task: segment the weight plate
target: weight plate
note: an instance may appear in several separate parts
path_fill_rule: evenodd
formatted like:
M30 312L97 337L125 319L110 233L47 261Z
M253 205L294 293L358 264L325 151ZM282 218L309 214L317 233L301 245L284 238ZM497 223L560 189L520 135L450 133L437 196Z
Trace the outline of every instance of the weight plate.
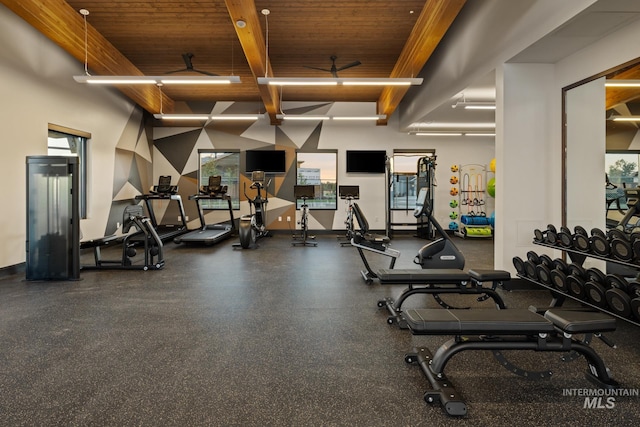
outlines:
M546 254L543 254L539 256L539 259L540 263L546 265L549 269L553 269L553 261L550 256Z
M633 248L628 240L618 239L620 238L615 238L611 240L610 247L611 253L616 259L627 262L633 260L634 256Z
M550 274L551 282L552 286L559 290L563 292L567 292L567 281L566 283L567 278L566 274L558 269L553 269Z
M555 226L552 224L548 224L547 229L547 231L551 232L555 234L557 234L557 230Z
M590 268L586 270L586 279L604 285L606 284L606 274L604 273L600 270L596 268Z
M639 237L640 239L640 233L636 232L630 234L628 239L631 244L633 244Z
M572 242L573 242L571 234L568 232L561 231L558 235L558 243L562 246L568 248L572 247Z
M538 280L543 284L547 285L551 285L551 277L550 273L551 271L547 265L544 264L540 264L536 266L536 273L538 277Z
M591 238L590 247L591 251L595 254L605 257L609 255L610 250L610 246L608 241L604 235L594 234Z
M634 257L635 258L640 258L640 239L636 239L633 243L632 246Z
M586 230L584 227L580 226L575 226L574 229L574 234L578 234L581 235L586 236L588 235Z
M632 281L634 282L629 282L627 293L633 298L640 297L640 283L636 281Z
M537 281L538 280L536 268L536 264L529 260L528 260L524 262L525 272L526 270L526 275L529 279Z
M591 228L591 236L593 236L597 235L602 237L606 237L606 235L602 230L597 228L593 228L592 230Z
M563 272L567 272L568 270L568 264L564 260L560 258L553 259L554 267L555 268Z
M629 283L624 276L617 274L606 274L606 282L609 287L616 288L621 290L625 293L628 293Z
M578 299L584 299L586 296L584 285L585 283L582 278L573 275L569 275L566 280L567 286L567 290L570 295Z
M628 317L631 313L631 306L630 304L631 300L628 294L617 288L611 288L606 291L606 297L609 308L612 312L622 317Z
M588 301L594 305L601 308L606 308L607 304L605 292L606 292L605 288L601 284L591 281L587 281L584 286L586 295Z
M589 240L587 236L582 234L574 234L573 239L573 248L579 251L587 252L590 248L590 245Z
M580 278L586 278L586 270L582 266L578 264L572 263L573 264L569 264L568 268L569 270L569 274L573 275Z
M527 260L531 261L532 263L536 265L540 263L540 261L539 257L537 253L533 251L528 251L527 254Z
M631 306L632 313L635 319L639 321L640 321L640 298L635 298L633 299L632 299L630 304Z
M617 238L628 241L629 239L628 240L629 235L620 230L616 229L612 229L607 232L607 236L610 241L614 239L615 238Z
M545 239L547 244L553 245L557 244L558 240L558 236L556 232L554 231L548 230L546 234L546 238Z
M517 256L513 258L513 264L516 270L518 275L527 277L526 270L524 265L524 261L519 257Z
M544 233L540 230L539 229L535 229L534 232L534 241L540 243L545 241Z

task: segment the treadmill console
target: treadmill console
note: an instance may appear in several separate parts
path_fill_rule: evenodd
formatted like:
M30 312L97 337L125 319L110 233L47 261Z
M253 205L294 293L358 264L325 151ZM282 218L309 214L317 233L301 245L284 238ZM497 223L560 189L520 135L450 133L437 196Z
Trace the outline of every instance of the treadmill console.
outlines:
M156 195L165 196L176 194L178 191L178 186L171 185L171 176L160 176L159 179L158 185L154 185L151 193Z

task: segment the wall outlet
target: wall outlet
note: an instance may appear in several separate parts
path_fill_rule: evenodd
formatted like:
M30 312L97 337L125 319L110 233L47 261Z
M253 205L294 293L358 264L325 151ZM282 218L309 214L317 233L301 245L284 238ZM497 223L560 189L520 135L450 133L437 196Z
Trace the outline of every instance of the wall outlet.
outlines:
M177 221L178 219L178 222L181 222L182 220L182 218L179 214Z
M282 217L280 215L278 218L279 223L280 222L282 221Z
M291 222L291 217L289 216L287 216L287 222Z
M178 222L181 222L182 221L182 217L180 216L178 216ZM185 221L189 221L189 218L186 214L185 217Z
M117 222L117 229L120 229L121 225L121 223L119 222Z

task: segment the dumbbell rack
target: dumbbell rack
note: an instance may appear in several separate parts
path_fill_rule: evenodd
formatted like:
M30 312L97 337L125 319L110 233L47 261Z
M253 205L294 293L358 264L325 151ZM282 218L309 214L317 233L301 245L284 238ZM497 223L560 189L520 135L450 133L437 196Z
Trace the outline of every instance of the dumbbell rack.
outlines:
M582 304L603 312L637 326L640 326L640 322L634 318L624 317L605 308L596 305L585 299L581 299L560 290L552 286L533 279L527 276L518 273L517 276L522 279L526 280L551 291L553 298L550 307L557 307L561 306L566 298L572 299ZM627 262L608 257L601 256L596 254L580 251L567 247L560 246L534 240L533 243L536 245L566 252L569 256L572 262L581 265L588 258L593 258L640 270L640 265L636 263Z

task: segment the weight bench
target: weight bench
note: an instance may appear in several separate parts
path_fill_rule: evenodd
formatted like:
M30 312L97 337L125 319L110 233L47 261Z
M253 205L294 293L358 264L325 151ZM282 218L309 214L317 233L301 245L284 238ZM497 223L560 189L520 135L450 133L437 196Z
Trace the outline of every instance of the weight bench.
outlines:
M511 277L509 272L501 270L476 270L472 269L467 272L456 269L380 269L377 274L380 283L384 285L402 284L409 285L397 299L388 298L378 301L378 307L386 307L390 314L387 320L389 324L397 323L402 329L407 326L402 314L402 305L407 298L415 294L430 294L444 308L453 308L440 299L439 294L479 294L478 301L483 301L489 298L493 299L499 309L506 308L503 300L496 290L498 285L504 281L508 281ZM492 282L490 287L484 286L485 282Z
M463 416L467 414L467 406L444 374L444 369L448 361L457 353L467 350L523 350L565 352L575 351L585 357L589 367L585 377L598 387L609 389L619 387L618 383L611 378L602 358L592 348L572 337L573 334L593 333L597 335L602 332L615 330L615 319L600 312L559 309L554 308L542 313L524 309L494 310L483 309L465 310L419 309L407 309L404 315L408 326L414 335L454 335L455 337L445 343L433 354L426 348L414 348L412 352L405 355L405 363L418 364L431 385L431 389L425 393L424 398L427 403L440 403L448 415ZM481 335L477 337L467 337L467 335Z
M378 276L371 267L363 251L367 251L386 256L391 258L389 268L390 270L394 267L396 260L400 255L399 251L389 247L390 239L388 236L369 232L369 224L357 203L353 203L352 206L354 216L360 228L361 229L353 231L353 236L350 244L356 248L365 266L365 270L361 270L361 275L367 284L371 284Z

